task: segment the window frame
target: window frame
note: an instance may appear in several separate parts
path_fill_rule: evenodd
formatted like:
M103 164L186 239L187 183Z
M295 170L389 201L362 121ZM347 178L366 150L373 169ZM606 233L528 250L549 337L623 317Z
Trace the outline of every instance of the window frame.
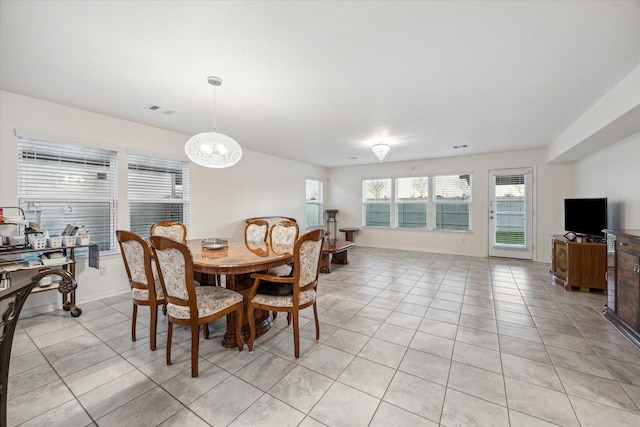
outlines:
M362 179L362 224L364 227L387 228L391 228L391 226L394 222L393 215L393 211L394 187L392 178L376 178L372 179ZM368 187L368 182L377 182L384 182L388 185L389 196L382 200L371 198L371 199L367 197ZM369 224L371 215L377 212L371 212L370 208L383 206L388 207L388 225L375 225Z
M91 236L91 242L99 245L101 252L117 252L118 248L115 241L116 216L118 203L118 160L116 151L102 148L96 148L76 142L59 141L51 138L30 136L16 133L18 140L18 206L24 209L26 220L36 222L53 236L62 233L67 223L79 227L86 226Z
M363 227L382 228L405 230L453 232L472 232L472 208L473 174L469 172L461 172L459 173L449 173L427 174L416 176L408 176L362 179L362 218L361 223ZM451 200L436 200L436 187L437 177L447 177L449 176L468 177L468 195L465 199ZM438 208L442 205L467 205L468 223L465 229L439 228L437 220ZM424 204L426 208L426 223L424 227L412 227L400 226L400 216L399 207L403 204ZM400 199L398 184L401 180L426 178L426 197L420 200ZM367 183L372 181L386 181L390 183L390 197L388 201L372 201L366 199ZM389 206L389 225L367 225L367 205L384 204Z
M131 154L127 154L127 202L129 225L130 230L146 238L149 237L151 225L158 221L171 220L183 223L189 231L190 171L188 161L168 159L161 157L143 154ZM174 212L173 206L179 206L178 214L162 215L162 212L154 211L153 208L149 210L138 211L138 207L142 205L156 206L161 205L168 205L169 212ZM176 181L180 181L180 192L175 188L179 187ZM171 183L167 185L167 177ZM154 172L158 176L153 176ZM145 185L140 185L142 181Z
M324 212L323 208L324 204L324 184L323 180L314 178L305 178L305 219L307 228L323 228ZM310 183L316 183L318 188L317 198L314 200L309 197ZM318 219L317 223L310 223L309 218L310 218L309 211L312 206L316 210Z

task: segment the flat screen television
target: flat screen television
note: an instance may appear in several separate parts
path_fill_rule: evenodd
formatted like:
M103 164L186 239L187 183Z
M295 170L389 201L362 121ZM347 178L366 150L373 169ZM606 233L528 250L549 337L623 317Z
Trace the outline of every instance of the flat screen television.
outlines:
M607 228L607 198L578 198L574 199L564 199L565 217L565 232L583 236L595 236L604 237L603 229Z

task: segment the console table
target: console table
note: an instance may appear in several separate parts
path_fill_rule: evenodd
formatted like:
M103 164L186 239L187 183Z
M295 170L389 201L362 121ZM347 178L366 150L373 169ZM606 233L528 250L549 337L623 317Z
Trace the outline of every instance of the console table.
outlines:
M640 230L604 230L613 237L613 254L609 257L608 274L609 287L607 304L604 311L604 316L633 342L640 347Z

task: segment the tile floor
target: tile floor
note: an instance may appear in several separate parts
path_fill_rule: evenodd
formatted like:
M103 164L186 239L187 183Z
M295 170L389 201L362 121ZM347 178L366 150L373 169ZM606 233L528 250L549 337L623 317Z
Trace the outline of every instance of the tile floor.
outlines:
M224 321L213 324L211 339L200 343L200 377L190 378L189 333L179 327L174 335L173 366L165 365L166 321L162 316L157 351L148 350L148 310L139 314L138 342L130 342L131 303L127 294L81 305L84 314L76 319L61 310L20 320L14 341L9 389L8 425L191 426L385 426L640 426L640 351L600 315L606 298L603 294L566 291L550 282L549 264L356 247L350 254L351 265L336 267L330 275L321 275L319 304L322 338L315 342L311 308L303 313L301 359L294 359L292 334L284 316L279 316L269 333L257 340L253 353L221 348L220 343Z

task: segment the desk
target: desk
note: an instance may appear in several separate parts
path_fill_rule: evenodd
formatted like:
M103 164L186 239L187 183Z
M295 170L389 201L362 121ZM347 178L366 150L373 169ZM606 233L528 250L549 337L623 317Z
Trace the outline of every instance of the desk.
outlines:
M248 342L249 330L246 313L246 297L253 283L250 277L251 273L263 271L275 267L293 262L293 247L289 245L272 245L257 243L251 247L243 241L229 240L227 255L216 258L204 258L202 255L201 240L191 240L186 242L192 253L195 278L202 283L213 283L207 276L220 274L226 276L226 287L240 293L245 297L244 306L244 315L242 331L243 338ZM227 329L222 342L223 347L233 348L237 347L235 336L235 315L230 313L227 317ZM272 325L272 320L267 311L258 311L255 318L256 326L256 337L260 336L269 330Z
M348 264L347 250L355 247L353 242L337 240L325 240L322 249L320 265L320 273L330 273L330 265L329 258L331 254L331 263L338 264Z

